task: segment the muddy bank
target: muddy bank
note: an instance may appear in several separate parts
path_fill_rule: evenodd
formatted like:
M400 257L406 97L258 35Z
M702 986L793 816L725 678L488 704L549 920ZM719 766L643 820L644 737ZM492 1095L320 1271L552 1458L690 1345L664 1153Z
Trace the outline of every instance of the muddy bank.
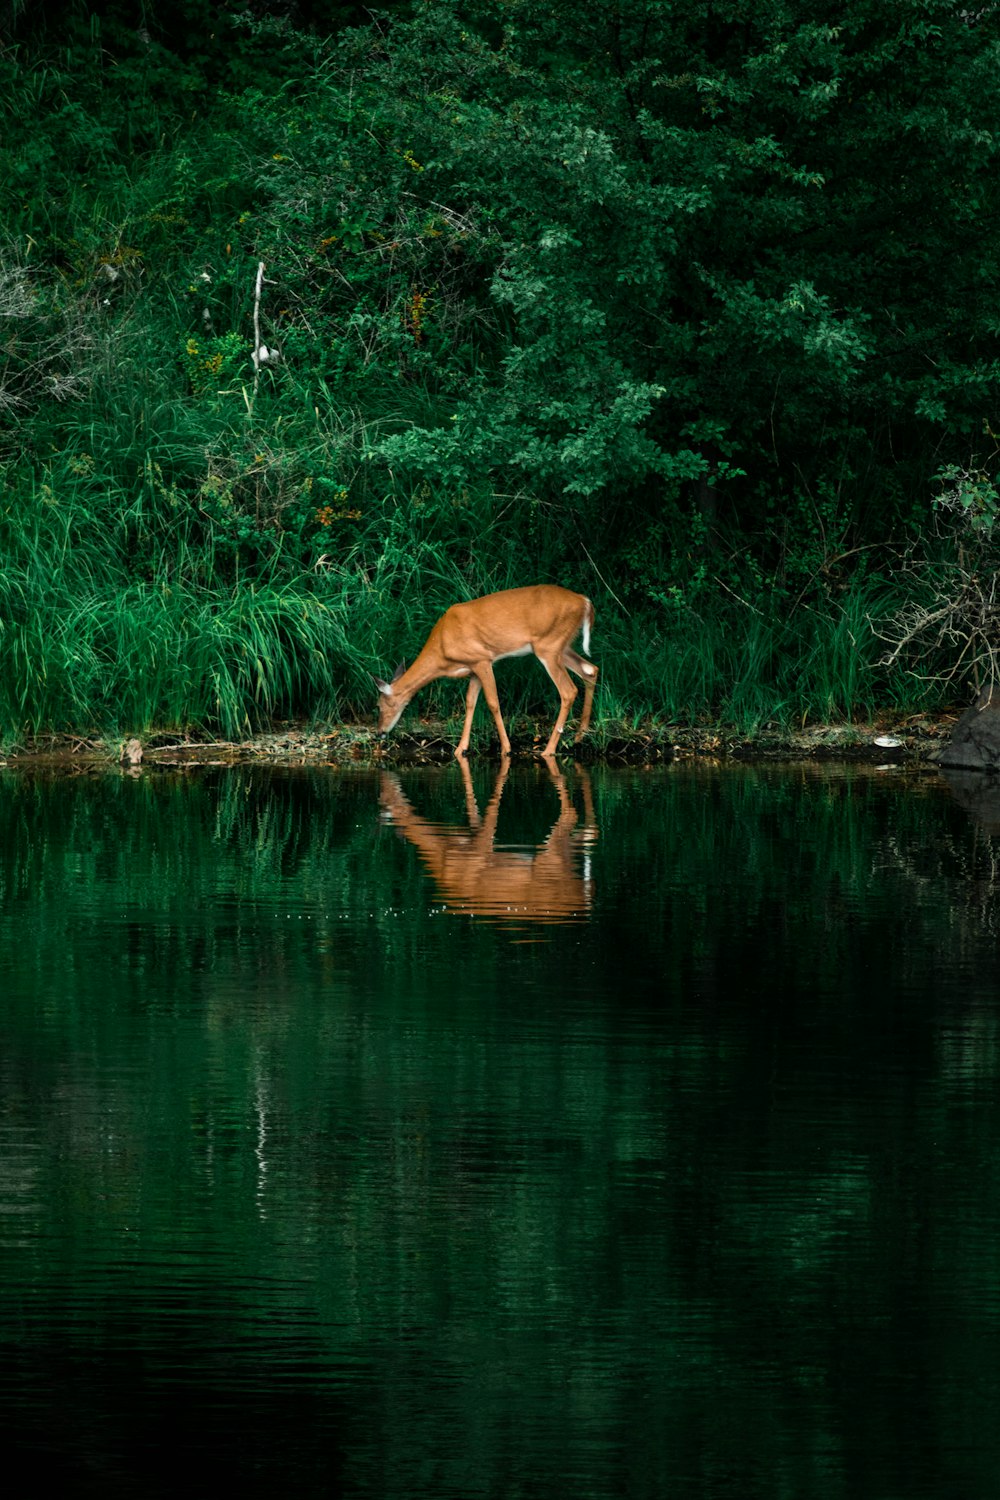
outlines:
M130 770L253 762L293 765L312 763L368 765L446 762L452 758L458 725L428 722L379 740L366 725L341 725L334 728L286 723L239 741L160 732L130 739L64 734L29 740L0 751L0 766L28 768L45 766L67 770L119 765ZM894 719L888 716L868 724L808 726L798 731L769 728L748 736L722 726L651 725L634 730L605 725L577 747L567 742L562 757L590 763L662 763L681 758L764 760L844 760L873 764L928 761L946 742L958 717L957 713ZM536 756L545 740L528 726L513 726L510 737L515 758ZM497 759L496 741L485 740L469 754L472 760Z

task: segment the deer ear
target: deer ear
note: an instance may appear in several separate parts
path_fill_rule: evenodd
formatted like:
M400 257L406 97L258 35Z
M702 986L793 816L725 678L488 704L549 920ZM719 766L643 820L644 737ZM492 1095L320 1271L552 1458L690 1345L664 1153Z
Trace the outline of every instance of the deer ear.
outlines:
M387 696L391 696L392 690L390 684L378 678L373 676L372 679L380 694Z
M396 668L391 680L394 684L405 672L407 670L405 661L401 661Z

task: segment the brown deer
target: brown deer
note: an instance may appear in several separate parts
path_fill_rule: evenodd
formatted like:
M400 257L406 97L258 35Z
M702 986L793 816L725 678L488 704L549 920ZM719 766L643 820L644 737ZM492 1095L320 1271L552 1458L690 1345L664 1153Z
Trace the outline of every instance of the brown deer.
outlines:
M437 678L469 679L464 727L455 755L462 759L468 750L475 707L482 689L495 722L503 756L510 756L510 743L502 718L492 665L503 658L535 654L553 680L560 696L560 710L542 757L553 758L578 690L568 674L573 671L584 683L584 707L574 741L578 742L589 727L598 668L575 651L570 643L582 632L583 651L587 653L595 613L589 598L555 585L545 584L508 590L452 605L434 625L419 655L409 668L399 667L390 683L375 678L381 696L378 731L385 734L392 728L415 693Z

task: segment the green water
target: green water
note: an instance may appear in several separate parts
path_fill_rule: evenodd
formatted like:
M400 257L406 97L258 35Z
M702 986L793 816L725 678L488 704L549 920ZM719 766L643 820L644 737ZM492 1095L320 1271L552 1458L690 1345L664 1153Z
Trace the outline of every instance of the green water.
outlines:
M71 1495L174 1496L234 1483L244 1494L382 1497L713 1497L875 1500L994 1496L1000 1477L1000 822L931 775L678 766L640 772L514 769L501 785L489 765L378 776L327 769L0 777L0 1409L6 1454Z

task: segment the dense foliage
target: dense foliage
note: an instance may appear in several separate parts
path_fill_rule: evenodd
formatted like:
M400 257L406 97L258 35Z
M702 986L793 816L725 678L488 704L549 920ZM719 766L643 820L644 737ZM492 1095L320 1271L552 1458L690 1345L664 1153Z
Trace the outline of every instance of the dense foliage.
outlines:
M897 612L921 571L893 576L894 548L933 552L932 504L940 471L979 472L992 449L998 381L1000 10L933 0L846 0L835 14L815 0L431 1L368 11L330 4L118 4L8 5L3 72L0 416L4 491L0 516L0 720L6 733L74 724L239 723L278 712L367 710L366 670L413 646L451 598L545 577L585 589L596 601L605 713L761 718L845 714L916 699L904 676L877 668L882 645L866 623ZM271 358L254 369L255 312Z

